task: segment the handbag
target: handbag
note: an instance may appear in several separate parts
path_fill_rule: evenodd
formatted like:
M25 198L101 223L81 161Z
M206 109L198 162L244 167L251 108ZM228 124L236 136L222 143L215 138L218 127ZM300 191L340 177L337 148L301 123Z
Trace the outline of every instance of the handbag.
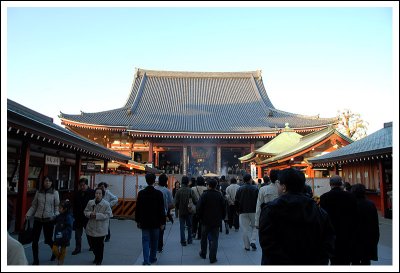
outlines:
M18 236L18 241L23 245L32 243L33 239L33 229L30 224L30 222L27 218L24 223L24 227L23 230L21 230Z
M192 200L192 198L189 198L188 206L188 210L190 214L192 214L196 213L196 207Z

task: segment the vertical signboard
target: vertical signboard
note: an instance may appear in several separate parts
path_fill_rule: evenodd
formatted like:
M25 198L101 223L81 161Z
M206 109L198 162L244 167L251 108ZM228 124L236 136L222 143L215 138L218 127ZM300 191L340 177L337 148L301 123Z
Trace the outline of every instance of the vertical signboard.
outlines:
M256 166L254 162L252 162L251 165L251 173L252 179L256 179L257 177L257 170Z

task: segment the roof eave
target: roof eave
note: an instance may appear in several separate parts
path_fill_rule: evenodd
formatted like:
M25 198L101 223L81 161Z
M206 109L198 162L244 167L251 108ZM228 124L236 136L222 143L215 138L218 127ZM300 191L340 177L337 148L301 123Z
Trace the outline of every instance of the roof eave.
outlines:
M9 125L18 126L33 131L37 134L45 135L58 140L56 141L68 143L68 145L75 146L80 149L94 152L98 153L100 157L112 160L126 161L130 159L130 158L101 146L97 146L96 144L92 143L88 140L84 140L69 134L58 129L50 126L49 125L33 119L16 112L8 108L7 115L7 121Z
M389 154L391 154L393 151L392 147L388 147L390 148L384 148L371 151L367 151L353 154L348 154L340 156L333 157L321 159L318 159L318 157L314 159L308 159L308 161L314 165L331 163L339 161L350 160L357 159L365 157L379 156Z

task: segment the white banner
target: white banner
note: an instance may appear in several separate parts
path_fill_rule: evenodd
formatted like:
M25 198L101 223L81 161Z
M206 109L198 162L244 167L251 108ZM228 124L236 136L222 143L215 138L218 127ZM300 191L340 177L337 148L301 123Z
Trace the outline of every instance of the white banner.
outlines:
M253 163L251 163L251 175L253 179L256 179L257 177L257 169L255 164Z

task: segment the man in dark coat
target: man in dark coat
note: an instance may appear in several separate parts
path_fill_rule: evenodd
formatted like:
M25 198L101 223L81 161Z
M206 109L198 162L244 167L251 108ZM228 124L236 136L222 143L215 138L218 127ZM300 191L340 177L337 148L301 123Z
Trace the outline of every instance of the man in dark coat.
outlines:
M239 214L239 222L242 229L243 235L243 241L245 250L249 251L251 246L252 250L256 250L256 242L257 230L255 226L255 219L257 200L259 191L256 185L252 185L252 178L250 174L245 174L243 177L245 184L243 185L237 190L235 198L235 204L237 211Z
M226 207L225 200L220 192L216 190L217 182L215 179L210 179L208 182L208 190L204 191L199 200L196 208L197 214L200 217L202 225L201 232L201 249L199 255L204 259L206 258L207 250L207 240L209 239L210 246L209 247L210 251L209 255L210 263L215 263L217 260L216 256L218 247L219 227L226 214Z
M149 265L157 261L156 255L158 247L158 238L160 229L164 229L166 220L163 195L161 191L155 189L153 185L154 185L156 178L155 174L147 173L145 178L148 185L144 190L139 191L136 204L135 220L138 226L142 231L143 263L143 265Z
M75 220L74 222L75 232L75 242L76 242L74 251L70 254L75 255L81 252L82 239L83 229L86 228L89 219L84 215L84 211L89 201L95 198L95 191L88 186L88 179L82 177L79 181L79 187L77 192L75 192L73 203L73 216ZM90 241L88 239L89 245L91 251Z
M356 184L351 187L351 192L355 195L357 202L357 226L353 229L357 230L356 237L355 247L355 251L353 257L352 265L370 265L372 260L378 260L378 244L380 235L379 228L379 222L377 210L375 204L371 201L366 199L365 194L365 186L361 184Z
M305 182L305 177L303 173L293 168L289 168L279 172L278 181L278 187L279 197L270 202L263 204L261 211L259 225L259 240L262 250L261 265L328 265L331 253L333 252L334 232L327 213L317 205L314 201L303 194L303 190Z
M331 265L350 265L354 251L354 239L357 231L355 228L357 212L357 204L354 195L349 192L344 191L343 186L342 179L339 175L335 175L330 178L331 190L328 192L321 195L320 200L320 206L328 213L335 231L336 237L334 255L331 260Z

